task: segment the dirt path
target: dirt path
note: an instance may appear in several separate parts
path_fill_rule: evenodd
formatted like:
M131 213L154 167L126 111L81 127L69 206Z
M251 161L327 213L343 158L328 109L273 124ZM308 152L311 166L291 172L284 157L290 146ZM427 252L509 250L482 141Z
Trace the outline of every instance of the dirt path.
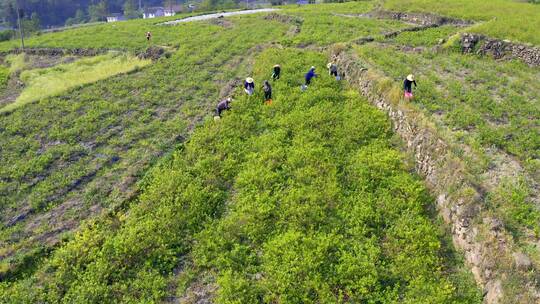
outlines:
M177 20L165 22L158 25L174 25L182 23L190 22L207 20L232 16L241 15L253 14L257 13L272 12L278 11L279 9L266 8L268 9L260 9L248 10L229 12L218 13L195 16Z

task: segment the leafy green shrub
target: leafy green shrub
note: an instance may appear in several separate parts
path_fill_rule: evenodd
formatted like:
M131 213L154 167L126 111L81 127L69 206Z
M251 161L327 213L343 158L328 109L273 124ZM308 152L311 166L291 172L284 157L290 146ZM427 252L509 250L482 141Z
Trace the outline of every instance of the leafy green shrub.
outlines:
M540 113L531 101L540 98L540 88L534 80L537 75L536 70L517 62L495 62L491 59L452 53L440 53L426 52L419 54L401 52L398 47L388 47L382 48L375 45L365 45L357 49L362 58L380 68L392 78L399 87L406 74L412 73L417 76L419 85L415 92L415 104L438 116L438 120L452 130L464 130L468 133L467 140L485 148L496 146L508 153L516 156L523 162L539 158L540 144L540 135L533 131ZM529 170L532 175L535 170Z
M9 69L1 65L0 66L0 90L3 90L6 86L8 82L9 78Z
M487 2L483 0L455 0L451 2L434 0L391 0L385 2L384 7L390 10L435 13L441 15L478 21L484 21L480 25L471 27L470 31L487 35L495 38L515 40L526 43L540 44L540 39L536 29L540 27L540 19L536 17L540 14L540 7L529 3L519 3L518 1L494 0Z
M5 31L0 31L0 42L10 40L13 36L13 31L9 30L3 30Z
M235 26L225 31L220 27L203 23L174 27L158 27L165 32L184 33L174 43L183 42L170 58L157 61L136 73L119 75L67 91L17 109L8 114L1 115L0 162L8 165L0 166L0 207L3 218L13 218L24 212L22 208L33 209L27 218L15 226L2 228L0 239L7 244L0 249L1 253L15 256L22 255L43 243L41 236L48 238L47 244L55 243L57 233L65 229L64 223L74 229L87 218L103 207L124 210L130 206L127 202L137 195L135 183L163 154L169 154L188 133L189 126L198 122L219 97L218 93L225 82L246 74L246 63L251 50L257 52L254 46L279 37L286 31L287 27L277 23L270 27L261 26L267 22L258 16L234 20ZM47 228L45 224L28 230L26 225L48 213L63 210ZM114 36L104 36L95 33L93 41L82 38L79 42L96 49L103 43L114 42ZM9 60L18 71L28 69L28 60L36 57L9 55ZM1 260L0 277L8 270L16 272L17 266L9 261L22 260L18 257ZM255 23L261 24L248 33L242 29ZM60 68L49 72L61 74ZM135 42L145 46L144 38L139 42ZM70 208L57 207L64 203ZM140 24L132 28L140 30Z
M499 186L494 191L489 194L488 200L492 207L498 210L503 214L503 220L510 230L515 234L523 233L523 226L535 232L536 236L540 234L540 211L536 208L532 202L528 200L531 191L523 180L514 181L508 180L503 180Z
M239 96L218 123L207 119L184 146L149 172L141 189L142 193L129 212L102 218L84 226L74 239L58 250L34 277L0 287L0 294L11 300L58 302L157 302L166 294L167 280L185 257L190 257L199 270L214 272L219 287L215 301L221 303L284 302L294 303L387 302L449 302L464 295L454 293L453 282L446 278L439 253L441 246L435 227L428 219L424 208L430 202L422 183L409 175L399 153L391 148L391 127L385 115L363 101L357 93L346 91L332 77L322 73L304 93L300 89L303 74L309 66L325 67L326 58L317 53L286 49L268 49L259 56L253 73L258 84L269 76L269 68L278 61L284 68L283 78L274 83L274 103L270 106L263 105L260 94L251 97ZM44 288L25 293L38 279ZM464 301L474 303L472 296Z
M426 30L415 32L404 32L395 37L393 40L398 43L415 47L420 46L432 46L437 45L447 40L447 39L458 31L458 28L453 26L440 26L442 27L431 28Z
M359 96L352 93L336 93L335 83L324 76L302 94L298 87L299 83L289 76L285 76L273 86L278 93L272 106L263 108L249 100L236 101L234 109L219 124L250 115L257 116L265 132L245 143L252 148L234 183L235 194L229 203L230 209L222 218L210 224L198 235L192 256L198 266L218 272L218 303L249 302L325 303L382 301L387 302L405 298L407 302L446 302L455 297L453 283L442 276L439 252L441 246L436 230L423 213L429 198L421 183L406 173L399 153L389 147L390 127L385 117L363 102L357 102ZM312 64L321 66L325 62L313 54L291 50L280 51L268 50L258 60L258 66L267 67L279 61L298 77L303 68ZM255 67L255 75L265 75L266 70ZM474 293L464 301L479 301ZM246 111L244 102L255 108Z

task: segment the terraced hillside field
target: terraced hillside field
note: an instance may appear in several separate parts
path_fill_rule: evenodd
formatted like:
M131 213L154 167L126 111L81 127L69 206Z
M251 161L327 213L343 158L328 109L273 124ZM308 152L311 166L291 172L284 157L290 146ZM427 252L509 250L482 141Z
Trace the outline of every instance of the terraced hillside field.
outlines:
M27 54L18 54L16 40L0 43L0 297L0 303L479 303L534 303L540 300L538 269L540 261L540 212L538 199L540 159L539 67L518 57L464 53L464 35L484 34L483 39L509 39L533 54L538 43L532 30L538 5L499 0L488 10L480 0L463 4L413 0L373 1L279 7L277 11L183 23L173 26L160 24L173 18L129 21L77 28L29 37ZM273 103L264 104L261 83L270 79L274 64L282 64L282 79L272 81ZM413 101L402 100L401 82L410 72L415 74L418 84ZM232 108L218 122L213 119L215 104L226 96L233 96ZM248 98L240 87L245 76L255 77L256 94ZM312 64L319 75L305 91L301 90L304 75ZM325 65L333 60L339 63L341 81L329 76ZM153 41L147 42L143 33L153 31ZM395 12L413 13L412 21ZM431 24L434 19L448 23Z

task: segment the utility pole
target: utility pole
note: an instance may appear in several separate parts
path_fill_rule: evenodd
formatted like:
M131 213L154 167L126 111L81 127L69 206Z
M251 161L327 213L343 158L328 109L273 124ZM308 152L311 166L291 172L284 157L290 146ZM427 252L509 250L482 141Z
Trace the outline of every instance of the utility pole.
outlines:
M142 7L142 0L139 0L139 11L141 11Z
M17 17L18 24L20 37L21 37L21 45L23 51L25 49L24 40L24 30L23 30L21 18L20 13L19 0L16 0L15 3L16 3Z

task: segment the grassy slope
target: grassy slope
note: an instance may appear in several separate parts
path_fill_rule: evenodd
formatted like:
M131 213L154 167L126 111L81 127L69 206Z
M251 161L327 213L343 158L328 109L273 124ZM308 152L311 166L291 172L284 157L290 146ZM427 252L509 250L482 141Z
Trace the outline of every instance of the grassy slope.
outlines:
M8 82L10 73L8 68L2 65L0 65L0 91L1 93L3 89L4 90Z
M186 145L154 169L144 183L139 203L132 205L129 214L103 218L84 227L75 239L59 250L34 277L19 282L3 293L6 301L87 302L128 302L157 301L167 294L167 282L184 255L194 250L193 257L200 270L214 269L219 287L217 303L245 303L280 301L291 303L359 301L374 301L416 303L450 302L479 303L479 296L466 279L456 279L445 274L440 254L441 244L435 227L428 219L424 209L429 200L422 185L407 173L399 153L390 146L390 125L385 117L360 99L358 95L344 90L326 74L304 93L299 90L302 74L309 65L324 66L327 60L320 54L290 50L268 50L258 58L254 76L258 83L269 75L268 67L277 61L284 66L284 76L275 86L274 104L269 107L262 105L260 93L251 98L239 97L232 108L218 124L208 119ZM31 289L39 281L44 289Z
M423 205L427 203L423 188L410 177L399 162L402 158L390 145L390 126L385 117L366 104L357 94L345 90L325 75L304 93L300 93L298 77L308 65L324 66L327 60L318 54L288 50L267 52L258 59L254 75L262 78L267 75L265 68L279 61L294 73L277 82L274 87L279 93L272 107L258 106L252 109L252 100L243 100L227 120L242 120L254 116L261 126L258 135L247 140L247 161L234 179L228 212L218 221L209 225L197 237L193 254L194 264L217 273L218 303L228 303L238 300L244 303L259 301L284 303L397 301L398 297L404 302L441 302L457 300L463 303L478 301L473 290L462 289L451 291L456 286L439 272L438 252L441 246L432 225L426 221ZM391 192L396 196L387 201Z
M125 22L109 23L93 26L71 29L59 32L50 33L33 36L25 40L25 46L30 47L54 47L70 49L77 48L112 49L137 50L144 50L148 45L146 42L145 33L150 30L153 34L153 40L154 44L168 46L178 46L184 35L178 35L178 32L167 27L157 26L156 23L172 20L170 16L166 18L150 19L139 19ZM19 47L20 43L16 40L13 40L0 43L0 51L4 51ZM190 30L190 26L186 25L186 30Z
M21 274L18 268L33 270L34 257L46 254L51 244L55 244L61 234L75 229L81 220L103 208L120 206L135 193L134 183L146 168L161 155L173 148L189 126L202 115L217 98L218 93L227 82L239 76L238 64L249 58L248 50L273 39L280 41L291 25L265 21L258 15L233 18L233 27L212 26L207 23L189 24L173 27L155 27L153 43L162 43L170 38L180 48L174 56L130 75L120 75L56 97L51 97L0 116L1 147L0 159L4 165L0 170L0 193L2 213L2 228L0 234L2 245L0 250L2 275L15 278ZM116 23L112 29L101 26L48 34L29 39L35 46L96 47L123 45L133 50L146 48L147 44L143 39L133 39L132 30L141 31L143 21ZM346 5L359 13L370 8L363 3ZM362 35L366 27L363 20L357 20L358 34ZM338 35L326 43L341 41ZM330 18L332 10L326 9L326 17ZM381 23L380 28L387 28L388 24ZM244 30L248 27L254 27L249 33ZM320 29L328 32L329 25ZM320 12L312 18L321 18Z
M386 9L398 11L423 12L434 13L459 18L476 20L484 22L485 24L470 29L474 32L482 33L495 38L512 40L531 44L540 45L540 35L537 34L540 27L540 6L532 4L514 1L504 0L456 0L450 1L428 0L388 0L383 4Z
M91 206L105 207L118 205L133 194L133 184L146 167L158 157L172 148L185 133L190 121L199 118L217 98L220 87L238 75L236 64L224 69L228 61L242 62L238 56L243 55L252 47L265 41L258 38L266 34L268 38L280 36L286 29L278 24L269 31L261 26L254 34L242 34L242 26L254 21L247 18L239 21L238 26L228 30L215 26L184 26L198 35L184 34L186 44L169 60L161 61L134 74L118 76L74 91L67 95L49 98L2 116L0 122L2 152L0 158L3 165L0 170L1 181L0 188L3 227L0 235L3 242L1 253L11 258L2 260L2 264L14 266L22 263L29 248L52 241L39 237L48 231L68 231L77 226L77 221L88 215ZM29 209L32 215L13 225L7 225L13 218ZM41 217L40 213L53 215L53 220ZM63 209L80 211L75 213L63 212ZM219 31L221 39L214 39ZM34 223L36 217L41 220Z
M76 29L27 38L27 46L32 47L90 48L141 50L147 46L144 34L150 30L153 35L153 44L164 46L177 47L185 42L183 36L191 33L190 25L183 24L171 27L156 25L164 20L138 20ZM280 14L288 14L304 18L305 23L299 35L292 37L285 36L282 40L283 44L305 45L314 44L320 46L341 41L347 41L358 37L376 34L392 29L404 27L403 23L392 21L359 20L334 16L333 13L362 13L373 9L374 1L364 1L351 3L318 5L317 8L285 6ZM18 47L16 40L8 42L0 43L0 51ZM230 20L237 20L245 17L231 17Z
M530 101L540 99L540 87L534 79L540 77L540 71L517 62L498 63L491 60L457 54L443 54L403 52L396 48L387 46L383 48L376 45L369 45L359 48L360 54L369 61L379 67L390 76L398 81L413 72L418 75L418 83L422 84L417 91L417 103L433 114L444 115L443 122L455 131L460 131L462 135L471 146L482 146L487 149L493 145L517 157L525 164L530 163L532 172L539 168L533 164L540 158L540 137L538 131L540 108L538 104Z
M238 56L243 56L251 46L273 39L292 45L317 44L321 46L404 26L398 23L363 21L343 21L332 16L332 12L363 12L373 4L354 4L288 8L283 13L298 15L305 19L300 35L284 36L289 26L263 22L258 15L233 18L236 25L233 29L188 24L176 27L157 27L142 21L128 22L50 34L31 38L29 44L38 47L74 47L144 49L146 45L143 34L147 29L154 32L154 44L180 46L179 52L169 61L164 61L128 77L122 76L107 80L61 97L49 99L0 119L7 151L0 156L9 163L11 172L22 167L24 174L3 179L3 192L29 198L40 211L52 211L59 201L49 202L50 195L86 175L91 168L98 168L98 174L75 197L83 193L84 209L92 205L110 206L124 201L126 196L118 185L138 177L153 159L170 149L175 135L183 132L186 120L201 115L216 99L219 81L236 76L234 68L223 68L224 63ZM243 160L241 152L270 151L282 153L253 139L254 150L235 150L239 144L260 128L248 115L223 130L215 130L212 124L197 133L203 139L193 139L195 148L175 157L172 163L157 171L163 176L148 184L139 206L133 205L133 214L100 218L86 223L85 228L77 238L63 246L39 267L35 276L30 276L36 268L30 267L28 280L20 280L13 289L4 289L15 296L43 297L44 293L31 287L38 282L52 282L46 296L53 300L66 296L66 300L106 301L117 296L126 301L134 298L158 298L164 295L168 276L158 271L167 272L177 267L178 255L189 252L196 231L200 231L206 221L220 216L231 185L237 185L240 168L236 167ZM203 265L218 271L222 288L221 300L227 300L227 292L237 291L247 286L282 291L264 296L275 300L285 294L278 283L295 281L275 272L271 278L260 284L246 278L243 267L252 265L249 255L235 268L220 267L211 263ZM316 243L296 231L282 235L278 228L274 242L258 239L253 248L291 247L310 248L318 243L332 245L321 233L315 234ZM5 243L0 253L23 251L39 240L18 241L29 236L23 223L10 227L3 227L1 236ZM391 49L379 54L383 59L374 62L381 68L399 71L395 78L399 81L404 68L394 58L402 58L400 52ZM429 37L399 37L401 43L421 45L442 35L439 29L431 31ZM456 99L447 109L466 110L474 114L491 115L485 108L470 109L473 103L466 102L464 108ZM482 148L482 139L473 128L472 135L465 134L463 138L478 149ZM457 56L446 59L434 58L451 69L464 61ZM257 262L256 269L263 269L264 262L284 261L277 253ZM356 27L356 31L345 28L341 32L333 31L333 22ZM513 66L520 70L522 65L511 63L496 73L512 73ZM22 257L3 260L4 267L20 264ZM293 155L299 144L286 142L286 154ZM248 113L260 118L271 113L247 111L252 108L241 101ZM410 60L423 64L435 55L427 54ZM434 87L423 78L422 88L440 90L439 83ZM99 145L86 153L85 145L98 139ZM472 73L479 73L485 66L464 62L471 65ZM214 138L225 132L220 138L236 134L231 141L221 142ZM206 157L203 152L218 149L224 153ZM323 162L324 166L338 170L346 166ZM443 96L452 96L454 87L443 88ZM67 173L67 177L51 174L50 168ZM519 77L524 80L534 77L534 73L524 72ZM196 250L217 257L209 249L202 246ZM324 291L330 286L318 282L314 288ZM519 128L521 121L513 120L514 130L527 133ZM211 241L216 232L210 226L206 233ZM110 272L120 265L128 265L117 274ZM233 217L225 220L214 229L224 228ZM296 284L300 294L311 287ZM306 144L307 154L320 152ZM110 287L102 285L105 279L115 281ZM107 163L116 155L120 156L120 162ZM518 208L522 206L519 193L515 196ZM3 43L0 50L14 47L9 43ZM498 194L501 199L509 194L501 189ZM9 192L20 185L23 193ZM42 186L35 188L30 186L36 179ZM219 258L229 262L226 250ZM494 204L507 204L504 200L493 199ZM254 157L250 168L262 161ZM249 216L242 210L237 210L237 216ZM486 59L489 70L497 66ZM295 80L290 83L293 91L299 83ZM446 71L436 78L448 79ZM151 213L161 221L155 221L146 214ZM246 33L247 26L259 33ZM277 209L278 214L291 211L287 209ZM110 262L100 254L111 255ZM164 202L157 209L154 201ZM510 98L506 106L511 108L513 102ZM270 134L280 140L279 132ZM206 144L218 142L219 148ZM8 209L11 215L16 214L16 209ZM259 289L253 289L256 294L265 293ZM320 262L320 256L313 256L314 261ZM224 157L231 162L219 163ZM294 257L299 253L292 251L289 256ZM62 138L58 148L56 137ZM40 227L46 232L51 227ZM116 101L112 108L109 100ZM318 13L307 14L312 9ZM187 192L177 192L185 187ZM517 210L527 216L527 211ZM526 36L518 29L517 34Z
M483 184L486 197L485 212L502 220L507 231L512 234L519 250L527 253L538 268L540 264L540 252L537 242L539 233L540 211L537 186L540 179L540 120L540 107L535 101L540 98L540 87L535 79L540 78L540 71L517 61L496 62L489 58L459 54L451 50L440 52L425 50L420 53L402 50L404 46L422 45L422 41L432 41L434 33L439 34L438 29L412 34L407 33L386 41L381 45L375 44L358 47L357 51L361 58L394 79L398 87L405 76L410 73L416 73L419 86L416 91L415 106L427 112L450 139L463 146L454 152L462 157L477 183ZM512 291L516 287L508 286L506 293L512 297ZM518 271L512 270L513 275L520 277ZM527 275L535 276L535 270Z
M127 73L141 68L151 63L151 60L141 60L135 57L122 55L118 56L110 55L104 55L91 58L83 59L73 63L60 65L50 68L25 71L21 73L20 78L26 85L24 89L15 102L4 107L0 108L0 113L12 111L17 108L26 104L63 93L71 89L114 76L118 74Z
M304 19L303 25L299 34L291 38L286 39L282 42L287 45L315 45L320 46L327 45L331 43L349 41L359 37L372 36L408 26L406 24L390 20L375 20L365 19L361 20L354 18L345 18L333 14L351 14L367 12L373 8L374 2L363 2L339 4L331 4L320 6L316 9L304 6L296 7L286 7L284 13L293 15Z

